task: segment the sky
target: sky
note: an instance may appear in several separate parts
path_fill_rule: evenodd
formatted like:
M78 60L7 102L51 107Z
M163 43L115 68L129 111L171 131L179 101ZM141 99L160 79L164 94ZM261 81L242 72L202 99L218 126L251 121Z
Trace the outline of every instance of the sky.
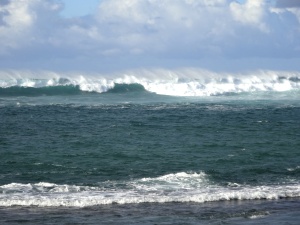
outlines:
M64 5L64 7L61 14L63 16L69 18L77 16L86 16L86 15L95 13L98 6L101 0L84 0L86 1L78 0L63 0L62 2Z
M194 67L218 71L239 71L263 69L278 70L300 70L300 0L294 0L136 0L0 0L0 70L40 70L63 71L87 71L102 72L138 68L163 68Z

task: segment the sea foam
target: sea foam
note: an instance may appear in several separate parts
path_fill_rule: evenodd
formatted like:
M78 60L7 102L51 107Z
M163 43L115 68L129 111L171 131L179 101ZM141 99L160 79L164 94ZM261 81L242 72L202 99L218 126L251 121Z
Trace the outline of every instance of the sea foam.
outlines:
M23 184L15 183L0 186L0 206L8 207L17 205L22 206L55 207L83 207L108 204L153 203L180 202L196 202L200 203L216 201L267 199L275 199L293 197L300 197L300 184L269 185L253 186L248 185L222 186L211 182L205 173L183 173L169 174L155 178L145 178L123 182L109 181L93 186L60 185L49 183ZM116 186L122 186L122 188L116 188ZM108 188L110 186L115 188Z

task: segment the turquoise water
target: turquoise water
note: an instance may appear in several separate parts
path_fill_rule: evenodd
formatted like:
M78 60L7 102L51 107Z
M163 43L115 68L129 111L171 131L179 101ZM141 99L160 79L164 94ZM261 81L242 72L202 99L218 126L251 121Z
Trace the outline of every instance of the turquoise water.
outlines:
M69 86L50 89L3 88L0 92L0 224L34 223L53 224L57 223L100 224L200 224L281 224L285 222L296 225L300 218L300 149L300 112L299 91L230 93L215 96L193 97L181 97L160 95L148 92L140 85L120 85L105 93L83 92L76 86Z

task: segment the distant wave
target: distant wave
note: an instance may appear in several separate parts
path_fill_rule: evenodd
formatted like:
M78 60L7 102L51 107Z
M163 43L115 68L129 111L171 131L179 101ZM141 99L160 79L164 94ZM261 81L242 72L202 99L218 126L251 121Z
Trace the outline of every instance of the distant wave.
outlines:
M5 88L0 88L0 96L38 96L45 95L49 96L60 95L76 95L82 93L82 92L78 86L68 85L64 85L66 86L49 86L37 88L31 87L14 86Z
M5 79L0 79L0 95L5 96L14 96L23 95L27 96L48 95L69 95L80 94L88 92L93 93L115 93L142 92L146 91L162 95L177 96L208 96L255 92L262 92L266 91L273 92L280 92L296 90L300 90L300 72L292 72L260 71L244 74L235 74L215 73L194 69L177 71L157 70L133 71L127 73L110 75L66 75L64 79L62 75L56 74L54 78L38 78L30 79L26 77L21 79L22 74L5 76ZM27 73L23 76L29 76ZM41 75L36 77L43 77Z
M170 174L155 178L146 178L130 181L117 182L109 181L102 183L102 186L88 186L62 185L47 183L26 184L14 183L0 186L0 206L4 207L15 206L61 207L83 207L108 204L153 203L180 202L197 202L199 203L217 201L244 200L267 199L272 199L300 197L300 184L292 184L252 186L233 184L229 184L226 186L221 186L211 183L209 179L205 173L190 173L180 172L182 173Z
M60 85L58 86L33 87L15 86L3 88L0 87L0 96L35 96L51 96L76 95L90 93L98 93L94 91L88 92L90 91L83 91L81 90L79 85ZM115 84L115 86L108 90L106 93L117 93L142 92L146 92L145 88L142 85L138 84Z

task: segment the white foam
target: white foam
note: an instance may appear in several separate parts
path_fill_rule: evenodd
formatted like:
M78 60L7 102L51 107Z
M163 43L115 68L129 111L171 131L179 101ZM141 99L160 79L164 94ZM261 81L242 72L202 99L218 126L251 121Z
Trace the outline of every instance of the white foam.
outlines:
M292 197L300 197L300 184L281 185L249 186L236 184L234 185L222 186L211 183L205 173L176 173L154 178L146 178L125 182L107 181L95 187L87 186L65 185L61 185L49 183L25 184L12 183L6 185L0 186L0 206L12 206L16 205L23 206L56 207L60 206L69 207L82 207L116 203L121 204L153 202L154 203L179 202L196 202L200 203L213 201L236 200L273 199Z
M300 166L298 166L294 168L287 168L288 171L292 172L297 170L300 169Z
M227 93L255 92L258 91L271 91L280 92L300 89L300 72L276 71L257 71L242 74L236 73L216 73L195 68L187 69L169 70L160 69L144 70L136 70L124 72L120 72L115 74L84 74L74 73L62 74L50 72L44 72L34 73L18 71L12 72L0 72L0 87L9 87L13 86L32 87L54 86L61 85L78 85L82 91L95 92L103 93L114 87L115 83L121 83L128 84L137 83L143 85L148 91L163 95L178 96L204 96L219 95Z
M250 219L259 219L264 218L270 215L271 214L267 211L263 213L261 213L255 214L248 217Z

